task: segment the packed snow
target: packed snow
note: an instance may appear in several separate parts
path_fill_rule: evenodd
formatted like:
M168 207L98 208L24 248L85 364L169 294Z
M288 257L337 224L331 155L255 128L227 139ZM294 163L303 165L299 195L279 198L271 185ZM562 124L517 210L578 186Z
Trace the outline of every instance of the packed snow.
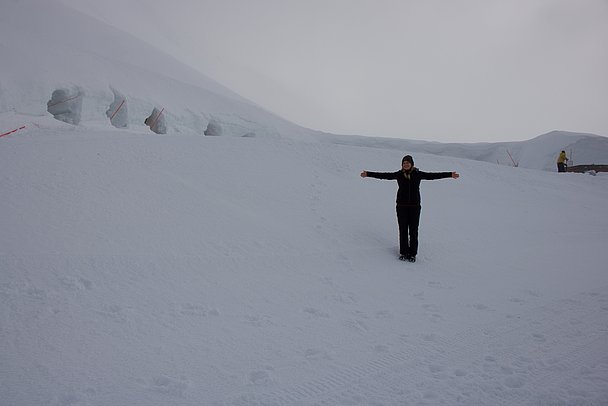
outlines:
M1 397L7 405L51 404L129 405L497 404L605 404L608 400L608 250L608 220L604 213L608 192L608 177L543 172L423 154L414 155L418 166L426 170L457 170L462 178L424 182L419 261L415 265L398 261L393 182L359 178L360 169L391 170L399 167L402 151L278 139L150 135L143 131L74 127L45 117L34 127L3 137L0 150L1 220L0 246L1 353Z
M35 0L20 0L0 4L0 352L0 405L211 405L216 406L303 405L608 405L608 216L608 176L567 173L519 167L463 154L492 145L445 144L324 134L290 124L121 33L120 44L133 52L109 52L117 32L66 7ZM414 264L399 261L395 204L396 182L360 178L360 171L396 171L407 152L423 171L457 171L462 177L423 182L419 258ZM570 145L605 158L605 137L581 134L549 133L518 146L519 160L546 159L553 166L556 153ZM54 91L63 89L83 103L56 119L48 107ZM156 109L165 112L167 136L154 133L143 121ZM45 48L44 37L65 38L69 45ZM83 35L66 35L67 26ZM152 68L145 61L164 61Z

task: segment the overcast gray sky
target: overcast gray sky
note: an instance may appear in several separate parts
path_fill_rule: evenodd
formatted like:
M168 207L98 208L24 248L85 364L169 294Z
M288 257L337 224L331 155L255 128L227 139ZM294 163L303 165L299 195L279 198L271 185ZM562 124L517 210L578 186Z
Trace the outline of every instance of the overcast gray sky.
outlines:
M327 132L456 142L524 140L555 129L608 135L608 0L171 0L65 0L95 13L111 24L145 39L263 107L297 124Z

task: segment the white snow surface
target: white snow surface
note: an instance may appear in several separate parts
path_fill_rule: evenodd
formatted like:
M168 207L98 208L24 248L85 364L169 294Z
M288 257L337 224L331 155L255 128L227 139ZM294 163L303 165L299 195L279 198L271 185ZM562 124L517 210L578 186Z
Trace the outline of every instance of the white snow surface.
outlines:
M327 405L475 404L512 405L565 404L601 405L608 403L608 219L604 213L608 194L608 176L550 173L417 153L416 163L425 170L457 170L462 178L424 182L419 260L414 265L398 261L393 182L359 178L360 169L393 170L400 163L401 151L277 139L150 135L132 130L76 128L47 117L35 127L0 138L0 359L0 397L3 405Z
M608 405L608 216L608 176L548 172L472 160L466 145L340 136L305 130L262 110L176 62L139 46L119 55L103 49L114 43L110 28L51 1L15 0L0 3L0 133L18 130L0 138L0 405L159 405ZM403 155L413 151L417 167L427 171L458 171L462 178L423 182L419 259L413 264L398 261L394 182L359 178L360 170L395 171ZM572 142L585 151L589 138L601 160L606 137L581 134L551 133L519 145L523 157L551 154ZM52 91L64 86L80 88L85 94L79 126L57 121L45 110ZM129 128L113 128L105 112L115 99L112 88L129 98ZM167 107L168 135L155 135L142 123L154 107ZM201 136L209 121L223 124L224 136ZM71 36L58 28L69 26L80 34ZM65 36L68 45L45 43ZM152 57L164 63L146 65ZM470 147L491 149L489 143ZM141 43L123 38L119 43Z

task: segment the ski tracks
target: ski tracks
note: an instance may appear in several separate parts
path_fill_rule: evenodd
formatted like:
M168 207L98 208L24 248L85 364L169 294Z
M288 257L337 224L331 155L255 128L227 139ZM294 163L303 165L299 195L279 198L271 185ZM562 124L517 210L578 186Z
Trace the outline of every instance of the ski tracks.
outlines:
M429 334L410 339L399 351L379 353L377 358L364 364L337 368L332 372L299 384L282 388L256 388L258 392L241 394L214 406L355 405L433 405L437 404L550 405L573 404L594 405L608 404L608 305L608 297L607 288L591 293L583 293L568 299L562 299L528 310L525 314L515 315L488 323L465 327L449 337Z

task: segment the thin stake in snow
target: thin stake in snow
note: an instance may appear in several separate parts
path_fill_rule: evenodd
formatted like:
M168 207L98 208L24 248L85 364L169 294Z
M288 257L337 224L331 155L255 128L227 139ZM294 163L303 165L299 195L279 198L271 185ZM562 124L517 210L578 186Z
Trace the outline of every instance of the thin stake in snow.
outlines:
M111 121L114 117L122 107L126 100L124 98L121 103L113 114L111 115L110 119Z
M512 162L514 167L518 167L518 163L516 163L511 154L509 150L506 151Z
M2 134L0 134L0 138L1 137L14 133L18 131L26 128L26 126L25 125L16 129L6 132Z
M164 108L161 109L161 110L149 126L152 129L156 123L157 121L160 117L164 110Z
M72 97L65 100L62 100L52 104L49 104L48 107L52 107L56 105L64 103L75 99L81 96L81 94L77 94L77 95Z

